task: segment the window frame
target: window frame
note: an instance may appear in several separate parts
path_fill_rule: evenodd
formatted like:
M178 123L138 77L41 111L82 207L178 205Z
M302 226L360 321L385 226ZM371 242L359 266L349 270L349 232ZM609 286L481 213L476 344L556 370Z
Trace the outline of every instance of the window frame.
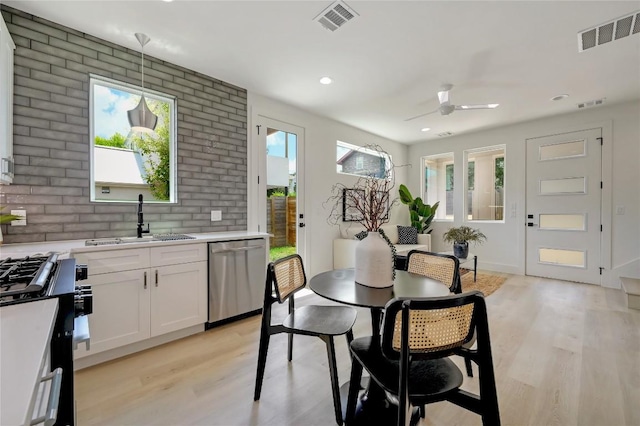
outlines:
M453 198L454 206L451 218L446 218L446 202L447 182L446 169L448 165L454 166L452 175L453 179L453 184L452 191L454 191L455 185L455 157L454 152L447 152L443 153L423 156L419 159L421 164L420 171L421 176L420 180L421 186L420 192L423 202L428 203L428 198L426 192L427 189L425 171L426 171L425 162L429 160L444 159L443 163L444 175L444 186L445 200L438 200L440 204L437 210L444 209L445 218L440 218L434 217L433 222L446 222L450 223L455 221L455 195Z
M463 181L464 185L463 192L463 223L506 223L506 211L507 199L506 188L507 160L507 148L506 144L498 144L490 146L463 150L463 172L464 170ZM502 188L503 194L502 219L469 219L467 214L468 208L468 199L469 183L468 166L470 154L489 153L502 150L502 153L495 153L491 154L492 174L492 188L495 192L495 160L500 157L504 157L503 178L503 184ZM474 177L477 171L474 164ZM474 180L474 191L477 186ZM472 161L475 162L474 158Z
M94 89L96 84L105 87L128 92L134 95L142 96L143 90L138 86L95 74L89 74L89 136L90 140L89 155L90 189L90 202L103 203L137 203L138 200L115 200L96 199L95 169L94 168L95 161L94 157L95 139ZM170 104L170 112L169 149L170 161L169 200L165 201L155 200L145 200L145 203L162 204L178 204L177 183L177 168L178 163L177 152L178 139L177 135L178 119L177 109L178 109L177 97L157 91L146 88L144 90L144 96L149 99L159 100Z

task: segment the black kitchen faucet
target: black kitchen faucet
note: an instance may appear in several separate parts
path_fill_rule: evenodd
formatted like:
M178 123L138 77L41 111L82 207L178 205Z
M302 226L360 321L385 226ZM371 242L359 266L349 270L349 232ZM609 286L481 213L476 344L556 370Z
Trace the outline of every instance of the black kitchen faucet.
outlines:
M138 209L137 214L138 218L137 229L137 238L142 238L142 234L150 233L149 224L147 224L147 229L145 230L143 229L144 225L143 213L142 211L143 199L143 195L139 193L138 200Z

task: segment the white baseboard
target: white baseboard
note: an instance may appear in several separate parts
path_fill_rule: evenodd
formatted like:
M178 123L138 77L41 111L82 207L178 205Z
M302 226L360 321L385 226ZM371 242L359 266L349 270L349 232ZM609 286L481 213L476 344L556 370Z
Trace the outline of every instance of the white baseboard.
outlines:
M74 371L92 366L141 351L192 335L204 331L204 324L200 324L195 326L158 336L128 345L87 356L74 360Z
M621 276L636 278L640 278L640 258L627 262L627 263L616 267L611 270L607 270L603 271L602 287L621 289L622 287L620 279Z
M478 264L477 266L478 270L483 270L499 272L512 274L517 275L524 275L524 271L521 271L519 267L515 265L501 264L500 263L486 262L481 261L480 255L478 257Z

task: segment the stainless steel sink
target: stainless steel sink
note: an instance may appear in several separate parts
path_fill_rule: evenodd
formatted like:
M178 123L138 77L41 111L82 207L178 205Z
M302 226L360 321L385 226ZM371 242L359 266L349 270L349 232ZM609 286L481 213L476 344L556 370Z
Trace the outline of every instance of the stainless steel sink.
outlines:
M159 234L151 236L145 236L141 238L133 237L122 237L106 238L85 240L85 245L90 246L113 245L120 244L141 243L155 241L167 241L191 239L195 239L195 237L182 234Z

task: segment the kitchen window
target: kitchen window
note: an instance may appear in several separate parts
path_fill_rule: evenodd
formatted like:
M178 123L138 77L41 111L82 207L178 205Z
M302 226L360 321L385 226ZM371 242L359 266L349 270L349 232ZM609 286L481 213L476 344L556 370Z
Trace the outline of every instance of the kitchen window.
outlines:
M145 202L172 203L177 202L176 165L177 161L176 146L177 135L176 100L172 96L145 89L144 94L147 104L153 113L158 116L158 122L153 132L147 133L133 132L128 121L127 111L135 108L141 97L141 87L91 75L90 84L90 139L91 201L106 202L137 202L139 193L143 195Z

